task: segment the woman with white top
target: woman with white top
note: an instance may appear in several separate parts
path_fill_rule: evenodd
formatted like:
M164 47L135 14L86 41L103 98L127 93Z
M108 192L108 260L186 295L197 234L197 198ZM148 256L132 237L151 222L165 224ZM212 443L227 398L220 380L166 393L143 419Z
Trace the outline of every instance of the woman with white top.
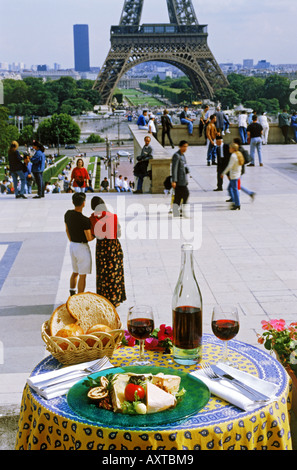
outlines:
M229 173L229 183L228 190L232 201L234 205L232 206L231 210L240 210L240 196L238 188L238 180L240 179L242 171L242 167L244 164L244 158L242 154L239 150L239 146L233 142L229 147L231 155L228 165L221 175L222 178Z
M152 134L158 141L157 136L157 132L155 122L155 116L153 115L151 115L150 118L148 125L148 130L149 134Z
M268 142L269 128L269 124L266 111L265 113L264 111L260 117L259 115L259 122L262 126L263 129L262 140L263 145L266 145Z

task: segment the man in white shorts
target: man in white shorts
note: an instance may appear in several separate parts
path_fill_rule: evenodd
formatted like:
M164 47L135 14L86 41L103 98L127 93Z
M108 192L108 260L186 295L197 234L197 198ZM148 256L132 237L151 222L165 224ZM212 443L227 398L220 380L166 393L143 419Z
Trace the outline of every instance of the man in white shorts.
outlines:
M74 295L76 292L76 285L77 287L77 293L84 292L86 284L86 275L91 274L92 266L91 252L89 247L88 242L93 240L94 238L91 232L91 224L90 219L82 214L83 209L85 206L86 197L85 193L75 193L72 197L72 201L75 209L66 211L64 218L67 236L70 241L70 252L73 271L70 280L70 295Z

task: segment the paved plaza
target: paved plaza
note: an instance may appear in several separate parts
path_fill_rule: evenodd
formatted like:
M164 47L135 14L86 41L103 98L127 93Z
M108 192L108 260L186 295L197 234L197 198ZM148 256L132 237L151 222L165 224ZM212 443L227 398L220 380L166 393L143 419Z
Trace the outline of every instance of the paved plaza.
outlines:
M236 303L240 313L240 329L237 339L257 346L257 333L261 333L261 320L284 317L288 322L297 320L297 246L296 241L297 173L297 145L264 146L264 167L247 168L243 180L245 186L256 192L254 203L246 194L241 194L241 211L230 211L226 191L227 181L224 182L224 192L213 192L216 185L216 166L206 166L206 147L190 147L187 154L192 176L190 184L192 219L173 220L169 214L170 196L163 195L106 193L102 196L118 213L123 231L122 243L124 259L127 301L117 309L125 325L128 308L136 302L148 303L153 306L156 324L171 324L171 301L180 266L180 248L185 238L182 224L196 221L194 239L200 246L194 251L196 276L200 286L204 303L203 326L205 333L211 333L210 322L212 307L217 303ZM68 296L71 267L63 214L72 207L71 194L49 194L42 200L17 200L12 196L0 195L0 334L0 406L18 406L21 402L22 391L26 380L34 366L48 354L41 338L41 324L50 317L55 307L65 302ZM166 226L175 234L175 238L160 239L153 228ZM95 263L93 273L87 279L87 290L95 291ZM91 215L90 201L92 194L88 192L85 214ZM95 241L90 246L95 260ZM158 214L151 210L152 206L160 209ZM136 238L141 231L142 239Z

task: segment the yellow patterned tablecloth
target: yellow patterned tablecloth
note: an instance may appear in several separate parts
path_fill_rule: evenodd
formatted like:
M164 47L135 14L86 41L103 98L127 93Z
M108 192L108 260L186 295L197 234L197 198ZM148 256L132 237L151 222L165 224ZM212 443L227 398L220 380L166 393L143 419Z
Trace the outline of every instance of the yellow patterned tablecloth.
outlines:
M292 450L289 416L290 402L290 380L283 367L266 353L255 347L234 340L229 342L230 357L239 368L278 385L277 401L251 412L245 412L213 396L205 407L198 413L185 421L156 428L129 429L106 427L102 424L95 425L86 419L79 416L69 408L66 396L45 400L34 392L27 384L24 389L16 445L16 450L72 450L158 450ZM221 358L221 342L211 335L206 335L203 339L203 362L215 363ZM196 370L194 366L183 367L173 362L170 356L157 352L149 352L154 365L189 372ZM137 348L122 347L116 351L111 360L112 364L116 367L129 365L137 355ZM34 369L32 376L61 366L55 359L49 356Z

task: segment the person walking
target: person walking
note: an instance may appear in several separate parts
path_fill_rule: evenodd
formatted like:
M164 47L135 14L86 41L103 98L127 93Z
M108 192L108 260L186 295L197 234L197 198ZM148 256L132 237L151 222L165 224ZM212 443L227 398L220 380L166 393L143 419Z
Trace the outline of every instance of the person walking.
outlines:
M189 171L186 159L185 154L188 148L188 141L182 140L179 144L179 150L173 155L172 160L172 182L171 184L174 191L173 212L173 217L180 217L184 215L182 210L180 210L181 203L182 201L184 206L186 205L189 197L188 182L188 176Z
M170 132L173 127L172 123L167 110L164 110L163 113L162 117L161 115L162 133L162 146L165 147L165 136L167 135L169 141L172 148L174 148L174 145L171 136Z
M244 158L241 152L239 152L239 146L233 142L230 146L230 154L231 152L230 160L228 165L222 173L221 176L222 180L229 172L229 182L228 191L230 195L233 205L230 210L241 210L240 201L240 195L238 187L238 180L240 179L242 171L242 167L244 164Z
M35 154L31 158L32 167L32 171L35 181L37 185L37 195L32 198L34 199L44 198L44 191L43 172L45 168L45 159L44 148L42 144L34 139L32 147L35 151Z
M83 215L83 211L86 201L86 193L73 193L72 200L74 206L74 210L69 210L65 213L64 218L67 236L70 242L70 252L72 267L72 273L70 279L70 295L75 295L77 286L77 293L84 292L86 285L86 276L92 272L92 261L90 248L88 242L93 240L94 238L91 231L91 222L89 218Z
M123 258L123 252L119 238L121 235L120 227L117 216L108 211L103 199L95 195L91 201L91 207L93 212L90 218L92 236L96 238L96 293L106 298L116 307L126 299Z
M257 122L258 120L257 115L254 115L252 124L249 125L247 129L248 137L249 142L250 140L250 147L251 163L247 166L252 167L256 166L255 165L255 156L256 150L258 154L259 164L262 168L263 164L262 159L262 139L263 129L261 125Z
M209 143L207 153L207 164L209 167L212 161L212 165L216 165L216 137L218 133L217 131L216 124L216 115L214 114L210 116L210 122L207 127L206 130L206 136L208 140Z
M261 116L259 116L259 123L262 127L263 128L262 141L263 145L267 145L268 143L269 130L270 130L268 118L266 112L263 112Z
M230 155L229 145L223 142L223 138L219 133L216 138L217 152L217 188L213 190L216 191L223 191L223 180L221 177L222 172L224 171L228 164L229 163Z
M224 130L225 122L224 114L221 110L220 106L218 106L214 114L216 117L215 126L216 124L217 133L221 135L224 135L222 134Z
M289 114L288 114L286 109L285 108L281 114L280 112L278 119L279 123L279 127L281 128L284 139L285 139L284 144L289 144L289 139L288 134L291 123L291 120Z
M243 145L247 144L248 137L247 134L247 128L248 126L247 121L248 117L246 111L242 111L240 115L239 113L238 120L238 125L240 137Z
M297 143L297 114L295 110L292 114L291 119L291 125L294 135L294 142Z
M237 144L239 148L239 152L241 152L244 158L244 163L242 166L242 168L241 177L244 175L245 171L245 165L250 159L250 157L247 150L243 148L240 138L234 138L233 141L233 143ZM243 186L242 182L242 178L241 178L240 183L240 187L241 191L248 195L252 200L253 201L254 201L256 194L254 191L252 191L244 186Z
M16 198L20 198L27 199L25 195L25 186L26 180L24 171L25 167L21 156L18 150L19 145L17 141L12 141L9 149L8 156L10 172L13 180L14 190ZM20 180L21 186L19 191L18 186L18 177Z

